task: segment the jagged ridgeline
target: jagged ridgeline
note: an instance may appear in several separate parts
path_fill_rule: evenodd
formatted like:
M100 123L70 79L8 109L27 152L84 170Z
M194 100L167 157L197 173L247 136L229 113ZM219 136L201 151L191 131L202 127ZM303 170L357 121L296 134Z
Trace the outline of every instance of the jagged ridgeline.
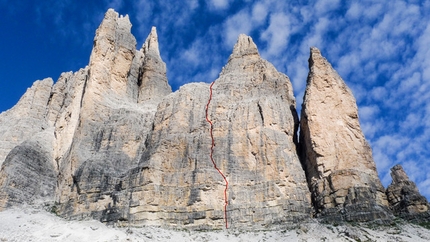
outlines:
M157 34L154 27L141 48L137 51L128 16L121 17L113 10L108 10L96 34L89 64L75 73L63 73L55 84L50 78L34 83L13 108L0 114L0 210L25 203L36 204L55 204L55 212L63 217L74 219L95 218L104 222L130 226L151 225L199 229L213 229L224 228L226 218L230 227L246 230L291 227L313 217L329 222L350 221L367 221L388 222L394 218L393 212L407 218L415 218L414 214L420 214L420 219L428 219L428 203L408 181L399 178L389 191L389 200L378 177L372 154L359 125L356 102L350 90L332 67L316 48L312 48L309 62L310 70L299 124L291 82L287 76L277 71L272 64L261 58L255 45L250 37L241 34L228 61L214 84L211 102L207 105L210 92L209 83L188 83L173 93L167 81L165 64L160 57ZM228 181L227 200L227 218L224 213L224 181L210 160L211 148L210 125L206 120L206 112L212 121L214 142L213 159ZM416 202L405 203L402 186L416 194ZM300 124L300 143L296 135ZM406 203L409 209L401 208Z

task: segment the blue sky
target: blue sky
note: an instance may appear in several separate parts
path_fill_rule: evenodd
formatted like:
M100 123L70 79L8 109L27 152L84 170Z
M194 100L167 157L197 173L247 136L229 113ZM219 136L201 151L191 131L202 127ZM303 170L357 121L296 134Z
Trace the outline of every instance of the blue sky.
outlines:
M128 14L133 25L132 30L140 48L150 31L151 26L157 26L161 56L167 65L169 81L174 90L187 82L210 82L216 79L225 63L240 32L250 35L256 43L263 58L273 63L278 70L288 75L292 81L298 105L301 106L308 68L309 47L316 46L332 64L353 91L358 103L361 126L373 150L373 154L382 181L385 187L391 182L389 170L393 165L400 163L425 196L430 199L430 1L374 1L306 0L288 1L266 0L255 1L247 0L199 0L177 1L158 1L140 0L134 1L118 0L108 1L50 0L42 1L0 0L1 17L0 24L0 60L0 112L11 108L25 91L35 80L51 77L56 80L62 72L78 70L88 64L95 31L108 8L113 8L122 15Z

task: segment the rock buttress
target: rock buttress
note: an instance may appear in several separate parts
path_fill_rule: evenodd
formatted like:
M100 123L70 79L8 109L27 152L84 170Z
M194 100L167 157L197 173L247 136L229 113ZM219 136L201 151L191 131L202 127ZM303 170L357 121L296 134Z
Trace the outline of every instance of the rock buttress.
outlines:
M45 189L47 181L55 177L54 181L49 184L56 188L59 162L70 147L78 120L82 95L88 74L88 69L84 68L75 73L70 72L62 74L57 82L53 85L52 79L48 78L42 81L36 81L32 88L28 89L19 102L10 110L0 115L0 127L9 131L1 134L8 145L14 149L6 150L8 154L0 172L0 191L1 195L0 202L6 206L11 206L26 203L35 203L40 200L54 202L55 189Z
M30 204L36 204L46 202L52 202L55 194L57 173L53 163L52 150L53 139L54 139L52 130L46 130L35 135L31 138L18 145L11 150L7 156L3 165L0 171L0 210L8 207L25 203Z
M364 137L359 124L357 105L352 93L338 74L316 48L312 48L309 60L309 72L306 89L302 106L300 128L301 155L317 216L324 220L333 222L344 221L373 221L377 220L382 222L391 218L384 189L378 177L375 164L372 157L371 149Z
M392 183L387 188L386 192L390 207L395 215L408 220L416 222L426 222L430 221L430 206L426 198L421 195L415 183L410 180L403 169L402 165L395 165L391 170Z
M35 134L48 128L48 124L45 119L45 115L47 111L47 104L50 99L51 89L54 81L50 78L47 78L43 80L34 82L31 88L28 88L24 95L20 99L16 105L10 109L0 114L0 166L4 161L9 152L16 146L35 135Z

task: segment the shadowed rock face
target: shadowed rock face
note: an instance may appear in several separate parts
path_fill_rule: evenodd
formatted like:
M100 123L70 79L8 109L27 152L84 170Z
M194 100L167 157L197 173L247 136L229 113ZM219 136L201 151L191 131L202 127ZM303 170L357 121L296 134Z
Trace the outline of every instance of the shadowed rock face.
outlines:
M21 204L27 202L36 203L50 201L55 193L56 181L56 174L54 166L52 162L52 145L49 143L52 142L52 132L41 132L32 138L15 147L7 156L0 172L0 209L8 207L17 204Z
M388 220L391 216L388 210L388 204L383 187L378 177L375 164L372 158L371 150L363 135L359 123L356 102L350 90L329 63L316 48L312 48L309 60L309 73L302 108L300 128L301 128L300 137L302 161L305 168L307 178L312 195L312 199L318 216L329 221L337 221L341 220L354 221Z
M430 206L426 198L421 195L415 183L410 180L403 169L402 165L395 165L391 170L392 183L387 188L386 192L390 206L395 215L399 216L405 219L415 221L430 221L430 212L429 210Z

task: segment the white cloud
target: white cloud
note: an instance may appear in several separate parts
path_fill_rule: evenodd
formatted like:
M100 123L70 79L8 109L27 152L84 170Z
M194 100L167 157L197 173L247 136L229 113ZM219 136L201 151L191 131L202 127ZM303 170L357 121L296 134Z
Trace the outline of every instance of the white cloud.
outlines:
M369 95L373 100L378 101L383 101L387 96L387 92L386 88L382 87L378 86L380 87L375 87L370 90L370 95Z
M410 92L412 88L412 90L416 90L419 86L421 78L421 74L418 72L414 72L410 77L405 80L401 81L399 88L399 92L403 93L408 92Z
M379 137L376 142L373 143L378 150L384 151L385 154L390 155L396 155L398 151L399 150L406 144L408 143L408 139L404 137L402 137L398 135L385 135L380 137Z
M430 178L428 175L425 179L420 182L417 183L417 185L421 194L427 197L427 198L430 197Z
M240 34L245 34L249 35L249 34L252 29L252 25L250 21L250 15L247 10L242 10L226 20L224 24L224 43L226 47L231 48L233 47L236 42L239 35Z
M338 60L337 65L337 70L342 77L348 77L351 72L357 73L355 67L360 65L360 61L361 61L360 56L357 56L355 53L352 53L344 55Z
M199 4L198 0L187 0L188 8L191 10L195 10L199 5Z
M153 12L155 5L152 1L140 0L133 2L134 4L134 8L136 12L136 18L138 22L139 26L138 28L139 34L145 36L145 39L148 32L148 25L150 25L150 20L153 16ZM155 26L159 28L161 26Z
M291 30L289 18L288 16L282 13L275 13L270 16L270 23L268 27L261 35L261 39L267 42L268 46L265 52L267 56L275 56L281 54L287 47Z
M365 4L366 10L362 12L363 16L367 21L376 19L382 15L384 9L386 9L386 7L384 3L377 3L373 2L370 4Z
M376 164L377 170L381 173L382 171L383 177L382 183L386 186L390 180L389 179L390 176L386 176L386 175L391 167L393 166L392 161L389 157L389 156L385 154L378 149L374 149L373 152L373 158Z
M377 136L380 130L384 129L384 123L379 119L375 119L370 121L361 121L360 119L360 125L362 130L364 134L366 139L372 139L376 136Z
M293 85L294 90L296 93L301 92L303 93L305 89L307 77L309 72L307 68L303 65L295 65L291 67L295 69L287 72L295 75L290 77ZM298 58L294 60L292 60L292 62L299 63L306 63L306 58ZM304 95L297 95L297 99L302 99L300 98Z
M338 8L340 3L340 0L318 0L315 4L314 10L315 9L316 11L316 15L319 16L325 14L330 11L334 10Z
M346 16L346 17L351 20L358 20L360 18L362 11L363 13L362 4L355 2L354 3L353 2L347 11Z
M266 20L267 14L267 6L262 3L258 2L252 8L252 18L253 22L261 24L262 22Z
M362 106L359 108L359 112L360 120L366 121L370 121L375 119L379 113L380 111L379 107L375 105L370 105L372 106Z
M228 0L209 0L209 5L213 8L217 10L223 10L229 7L230 3L230 1Z

